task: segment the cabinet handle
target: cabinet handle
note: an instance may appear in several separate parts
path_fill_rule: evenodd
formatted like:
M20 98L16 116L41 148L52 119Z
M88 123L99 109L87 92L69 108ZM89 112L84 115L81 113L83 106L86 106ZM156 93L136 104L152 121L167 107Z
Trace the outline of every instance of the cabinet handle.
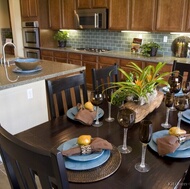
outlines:
M95 20L94 19L95 25L94 24L95 28L99 28L99 14L97 13L96 12L94 18Z

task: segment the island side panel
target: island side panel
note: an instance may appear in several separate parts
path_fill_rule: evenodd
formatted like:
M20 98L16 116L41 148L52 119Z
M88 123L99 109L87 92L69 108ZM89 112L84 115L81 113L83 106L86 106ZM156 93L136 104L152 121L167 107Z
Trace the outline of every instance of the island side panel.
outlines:
M0 114L0 123L6 130L12 134L15 134L23 131L33 127L44 122L48 121L48 120L47 98L46 93L45 80L35 82L3 90L0 91L0 105L1 109Z

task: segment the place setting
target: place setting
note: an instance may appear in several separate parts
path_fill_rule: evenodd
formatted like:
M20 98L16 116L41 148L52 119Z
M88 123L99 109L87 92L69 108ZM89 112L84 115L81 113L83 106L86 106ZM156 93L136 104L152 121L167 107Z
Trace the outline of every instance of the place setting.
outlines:
M62 152L63 156L65 160L65 166L67 170L68 178L70 182L83 183L93 182L101 180L106 178L114 173L119 167L121 163L121 155L115 146L110 143L106 140L98 137L93 138L91 135L80 135L79 137L68 140L62 143L57 149Z

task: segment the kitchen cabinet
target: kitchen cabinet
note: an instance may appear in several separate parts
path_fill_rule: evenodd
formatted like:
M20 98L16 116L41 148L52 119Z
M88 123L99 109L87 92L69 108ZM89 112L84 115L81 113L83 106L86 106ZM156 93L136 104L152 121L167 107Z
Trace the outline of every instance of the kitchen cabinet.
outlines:
M94 8L108 8L108 0L77 0L77 9L81 9Z
M68 63L72 64L81 65L82 65L82 55L79 53L73 53L69 52L68 55Z
M53 53L54 57L54 61L63 63L67 63L67 52L59 51L54 51Z
M109 29L114 30L125 30L129 29L129 15L130 13L129 8L130 8L129 4L129 0L110 0L109 3Z
M151 31L154 29L155 18L156 4L156 0L133 0L131 1L130 20L130 27L129 25L130 30Z
M38 16L38 13L37 0L20 0L21 14L22 18L27 18L32 17L34 18Z
M57 29L55 30L64 29L73 29L74 27L74 14L75 4L75 0L48 0L49 6L49 27L52 29Z
M184 27L186 23L187 11L188 0L158 0L157 11L157 13L156 18L157 16L156 25L156 31L176 31L181 32L179 31L184 31Z
M53 51L49 50L41 50L41 59L44 60L48 60L53 61L54 59L53 55Z
M188 8L187 15L186 26L185 31L186 31L190 32L190 1L188 1Z
M88 89L92 89L92 70L93 68L98 69L98 65L97 60L98 60L98 56L94 55L90 55L84 54L82 56L82 65L86 67L86 80Z
M99 56L98 59L98 68L101 68L116 64L119 65L119 58L111 57Z

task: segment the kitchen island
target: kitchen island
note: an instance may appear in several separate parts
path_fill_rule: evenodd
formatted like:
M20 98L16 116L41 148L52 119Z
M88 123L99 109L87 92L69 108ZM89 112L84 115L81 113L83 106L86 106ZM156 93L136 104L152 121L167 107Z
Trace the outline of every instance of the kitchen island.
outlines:
M45 80L58 77L63 77L67 75L77 73L81 71L85 70L85 66L80 66L72 64L62 63L51 61L41 60L40 63L42 70L37 72L31 73L14 73L13 71L16 67L14 64L9 67L7 67L8 71L9 78L12 80L16 79L18 75L19 77L18 82L11 82L7 80L5 73L4 66L0 66L0 77L1 75L0 84L0 105L1 109L0 114L0 124L11 133L15 134L28 129L49 120L48 119L48 111L46 91Z

